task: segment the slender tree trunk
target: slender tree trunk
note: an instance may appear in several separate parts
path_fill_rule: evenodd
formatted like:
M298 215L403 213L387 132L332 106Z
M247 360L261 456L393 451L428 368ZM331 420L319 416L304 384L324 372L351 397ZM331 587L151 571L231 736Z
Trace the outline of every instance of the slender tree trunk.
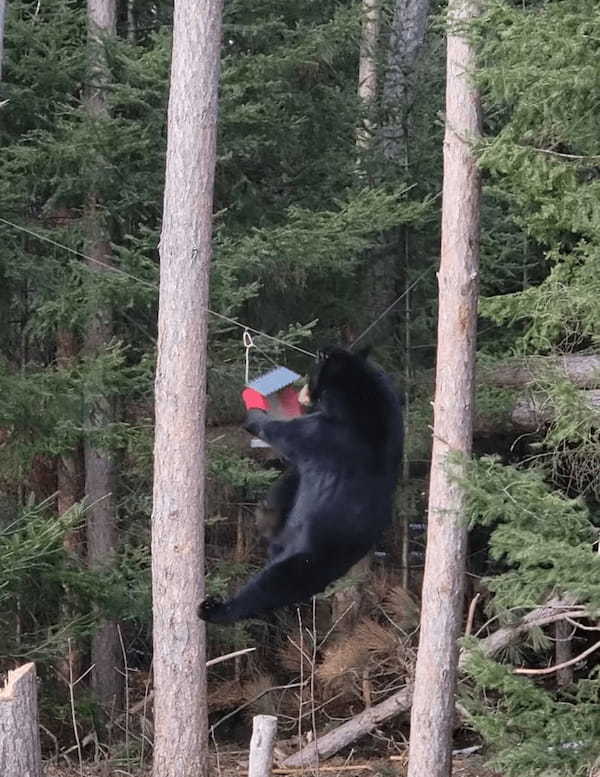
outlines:
M383 132L383 143L384 153L388 158L403 162L407 153L408 139L408 120L415 96L415 69L418 58L422 50L426 31L430 5L430 0L396 0L390 36L389 51L383 89L383 98L386 120Z
M362 0L362 19L359 58L359 67L357 93L363 110L360 124L356 130L356 141L358 156L356 172L359 179L365 178L366 174L363 155L371 145L375 128L374 115L378 84L377 56L380 24L380 0ZM337 632L348 632L355 623L360 609L361 595L360 585L352 583L335 593L332 602L332 622L338 621ZM391 280L382 276L386 269L381 259L373 255L367 271L368 277L365 286L366 293L363 302L365 321L369 323L381 312L379 300L389 286ZM371 554L354 565L347 575L348 579L357 578L362 581L370 574Z
M555 649L555 663L558 665L569 662L573 657L572 635L573 629L572 625L564 621L559 621L554 625ZM574 674L572 665L564 667L557 671L556 677L558 686L562 688L570 686L573 682Z
M0 0L0 83L2 80L3 55L4 53L4 42L5 20L6 14L7 0Z
M374 127L373 116L373 109L377 96L377 53L380 23L380 13L379 0L362 0L362 22L359 57L358 95L365 114L362 124L357 131L357 144L359 148L364 150L370 146Z
M57 510L59 515L63 515L82 499L83 471L80 446L78 444L75 449L59 456L57 463ZM79 351L77 340L72 330L61 327L56 334L56 362L58 367L65 369L73 365ZM64 542L66 548L70 553L81 554L81 538L78 530L73 530L67 535Z
M466 21L475 14L475 4L466 0L450 0L448 13L447 67L441 262L439 274L439 310L433 444L429 500L427 546L422 595L421 633L416 667L411 726L408 777L448 777L451 773L451 746L458 653L457 641L461 627L463 607L463 585L467 534L464 518L464 492L454 477L460 473L461 463L448 454L469 456L471 451L479 262L480 177L470 142L480 133L479 99L469 77L474 67L474 53L468 41L456 33L452 25Z
M168 123L168 140L163 225L160 247L161 262L158 359L156 381L156 423L152 554L155 700L154 777L201 777L207 773L207 726L204 623L196 615L204 590L204 527L206 368L208 287L212 232L212 216L222 12L222 0L175 0L174 29Z
M100 446L97 440L98 433L104 431L114 420L114 409L110 398L90 391L86 399L86 434L84 444L85 478L85 494L88 505L87 522L87 538L88 560L90 566L98 568L111 565L117 544L114 495L114 466L112 452ZM116 29L116 0L88 0L87 9L88 33L88 82L85 94L85 108L91 121L101 122L109 117L104 90L110 78L104 43L106 38L114 37ZM101 704L108 710L121 706L122 695L121 654L116 623L102 621L92 639L92 661L94 668L91 674L92 685ZM88 195L84 217L84 226L89 269L91 273L109 272L112 264L112 254L108 230L96 192L92 190ZM112 312L108 304L102 304L90 313L84 340L84 353L92 358L100 354L113 337ZM98 154L90 160L94 176L101 177L103 160Z
M80 444L74 450L61 454L57 460L57 510L59 515L64 515L80 501L83 495L83 464ZM73 365L78 354L78 344L72 329L60 328L56 336L56 357L57 367L65 369ZM81 653L79 645L70 642L65 655L57 660L57 670L65 680L70 677L78 678L81 674ZM63 543L66 550L74 556L82 556L81 530L74 528L65 535ZM68 623L72 615L67 596L61 608L63 621ZM64 593L67 594L67 586Z
M130 43L135 44L137 35L136 13L135 0L127 0L127 39Z

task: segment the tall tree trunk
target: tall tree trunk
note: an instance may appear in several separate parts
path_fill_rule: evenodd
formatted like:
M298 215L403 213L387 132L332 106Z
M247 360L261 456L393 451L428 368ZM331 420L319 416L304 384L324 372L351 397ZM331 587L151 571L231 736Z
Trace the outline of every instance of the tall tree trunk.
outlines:
M75 449L59 456L57 463L57 510L59 515L63 515L82 499L83 470L80 447L78 444ZM56 363L61 370L73 366L79 351L77 340L72 330L65 328L61 328L57 331L56 340ZM73 530L65 538L65 547L69 552L77 554L81 552L79 531Z
M383 146L385 155L404 164L408 142L408 118L415 98L415 70L417 61L423 47L430 5L430 0L396 0L391 30L387 65L383 88L383 99L386 116L386 124L383 131Z
M467 456L471 453L479 252L480 178L470 142L480 134L479 99L469 79L474 67L474 52L467 39L458 35L456 29L475 15L475 3L468 0L450 0L448 14L447 66L441 261L439 276L439 310L433 444L429 500L427 546L422 595L421 631L416 668L411 724L408 777L448 777L451 773L451 746L458 653L457 641L462 623L466 532L464 517L464 492L455 479L461 470L461 463L448 454Z
M568 622L560 621L554 625L555 651L555 661L556 665L560 665L569 662L573 657L572 633L574 628ZM573 665L561 667L556 673L557 685L561 688L569 687L573 682L574 676Z
M64 515L82 499L83 473L83 464L80 444L74 450L61 454L56 461L57 477L57 511L59 515ZM80 349L73 331L67 328L59 328L56 337L56 362L58 367L65 369L73 365ZM81 673L81 654L79 646L70 642L66 654L57 660L57 670L64 679L71 677L78 678ZM76 528L71 530L65 535L63 543L66 550L74 556L82 556L81 531ZM66 596L62 608L62 618L68 623L72 615Z
M4 39L5 23L7 0L0 0L0 83L2 80L2 68L3 64L4 44Z
M115 420L111 398L90 392L86 399L86 434L84 444L85 478L85 494L88 505L87 520L88 561L91 567L100 568L111 564L117 544L114 496L114 465L111 451L101 448L96 439L99 432L103 431ZM87 9L88 35L88 83L85 94L85 108L91 121L102 121L109 117L104 90L110 78L104 43L107 38L114 37L116 29L116 0L88 0ZM106 710L121 707L122 695L121 653L116 622L105 621L100 624L92 639L92 661L94 668L91 674L91 682L99 700ZM107 272L112 264L112 254L108 230L96 192L89 191L84 217L84 226L89 269L92 274ZM89 358L99 355L111 340L113 333L112 312L108 304L99 306L90 314L84 339L84 352ZM103 161L97 154L89 163L94 166L93 176L100 177Z
M357 144L360 149L365 150L370 146L374 127L373 116L373 110L377 96L377 53L380 23L380 13L379 0L362 0L362 22L359 57L358 96L364 110L363 122L357 131Z
M357 93L363 110L361 122L356 131L356 142L358 153L357 168L356 172L359 179L365 177L365 171L363 154L368 150L371 144L375 127L373 115L377 97L378 74L377 63L377 55L380 25L380 0L362 0L362 18L359 57L359 67ZM356 621L360 606L361 592L359 583L352 583L335 593L332 600L332 621L338 623L338 631L343 632L349 631ZM368 267L368 279L365 285L366 293L363 303L366 315L365 320L369 322L378 315L379 310L373 311L371 304L372 298L377 298L383 281L379 272L380 263L376 261ZM347 577L361 581L369 574L371 558L370 554L351 568Z
M212 216L222 12L222 0L175 0L175 7L163 225L160 246L161 261L158 358L155 390L156 414L152 556L155 700L154 777L201 777L207 773L207 726L204 623L196 615L204 590L204 528L206 369L208 285L212 234Z

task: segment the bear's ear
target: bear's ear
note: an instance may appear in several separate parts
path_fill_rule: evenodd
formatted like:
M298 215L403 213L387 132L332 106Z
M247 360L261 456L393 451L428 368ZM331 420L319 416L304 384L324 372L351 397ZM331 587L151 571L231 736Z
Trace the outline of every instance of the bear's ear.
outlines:
M366 345L357 350L356 353L357 356L365 361L367 360L370 355L372 349L372 345Z

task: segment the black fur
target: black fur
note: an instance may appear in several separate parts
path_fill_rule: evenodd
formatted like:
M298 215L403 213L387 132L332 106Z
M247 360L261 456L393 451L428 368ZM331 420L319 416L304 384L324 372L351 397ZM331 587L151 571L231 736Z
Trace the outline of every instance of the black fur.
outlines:
M272 609L305 601L344 574L370 550L392 518L394 493L402 450L402 418L400 401L385 374L367 362L365 354L354 354L340 348L333 348L321 353L308 383L315 412L287 421L274 420L262 410L250 410L244 428L269 443L287 459L299 476L295 499L270 542L270 558L264 569L249 581L232 599L223 602L213 597L205 599L199 607L199 616L208 621L227 623L256 616Z

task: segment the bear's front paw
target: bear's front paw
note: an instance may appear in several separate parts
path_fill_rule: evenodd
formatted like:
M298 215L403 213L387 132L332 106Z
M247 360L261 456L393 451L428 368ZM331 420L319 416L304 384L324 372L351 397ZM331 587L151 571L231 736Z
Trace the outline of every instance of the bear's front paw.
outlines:
M226 606L221 598L212 596L208 596L202 601L198 607L198 617L203 620L210 622L220 622L225 614L226 610Z

